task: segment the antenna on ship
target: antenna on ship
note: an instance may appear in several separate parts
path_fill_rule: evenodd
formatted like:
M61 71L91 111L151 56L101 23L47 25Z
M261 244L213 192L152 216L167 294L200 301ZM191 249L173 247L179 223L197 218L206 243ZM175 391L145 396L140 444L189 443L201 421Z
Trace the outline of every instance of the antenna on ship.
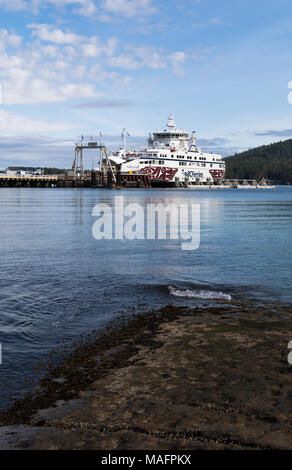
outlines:
M193 131L191 135L190 144L190 149L194 148L195 150L196 151L197 151L196 140L197 140L196 137L196 131Z
M168 118L167 125L168 128L176 128L176 123L175 123L173 114L171 113Z
M193 131L191 137L191 146L196 146L196 131Z
M122 131L123 144L123 148L126 153L127 147L127 138L129 135L129 134L126 128L125 127Z

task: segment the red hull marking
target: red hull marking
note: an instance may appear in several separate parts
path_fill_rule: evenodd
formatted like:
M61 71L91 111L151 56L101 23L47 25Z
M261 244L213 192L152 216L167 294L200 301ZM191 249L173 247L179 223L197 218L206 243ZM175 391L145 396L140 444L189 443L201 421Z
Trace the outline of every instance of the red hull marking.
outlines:
M178 170L179 169L175 169L168 167L145 167L139 171L140 174L144 174L148 175L150 180L158 180L169 181L173 179Z
M209 170L210 173L214 180L219 179L224 179L225 175L225 171L223 170Z

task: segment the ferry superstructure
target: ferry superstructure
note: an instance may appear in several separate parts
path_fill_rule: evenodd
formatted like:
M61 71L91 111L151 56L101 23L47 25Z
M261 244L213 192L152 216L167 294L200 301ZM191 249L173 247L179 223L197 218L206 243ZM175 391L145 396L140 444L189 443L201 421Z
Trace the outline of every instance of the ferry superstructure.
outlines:
M173 114L171 114L168 119L165 129L149 135L147 148L141 151L127 152L125 148L118 153L115 157L110 157L114 162L120 166L121 173L134 174L147 174L153 185L167 184L165 185L186 184L192 185L201 184L219 184L223 182L225 178L225 163L222 159L222 155L211 153L204 153L196 144L196 136L194 131L190 137L188 132L179 130L176 125Z

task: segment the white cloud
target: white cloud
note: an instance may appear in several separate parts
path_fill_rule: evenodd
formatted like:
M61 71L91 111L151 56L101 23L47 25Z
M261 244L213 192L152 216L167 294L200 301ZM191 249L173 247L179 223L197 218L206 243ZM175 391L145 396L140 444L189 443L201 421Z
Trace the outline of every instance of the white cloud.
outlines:
M42 49L43 54L53 59L57 57L58 53L58 48L56 46L50 45L45 45L47 46L43 46Z
M81 15L86 16L90 16L96 14L98 10L94 0L8 0L0 0L0 8L5 9L3 10L20 11L25 10L30 12L35 15L39 13L40 9L45 8L52 5L58 8L66 8L67 6L74 7L72 12Z
M32 104L56 102L64 101L66 97L48 81L36 78L32 79L24 79L14 78L10 80L4 80L2 85L3 91L3 104L9 105L18 104Z
M131 71L136 70L141 67L143 66L143 65L142 61L136 60L132 55L128 54L122 54L122 55L115 57L113 57L109 58L107 62L109 66L113 67L114 68L118 68L127 70Z
M60 130L66 130L73 129L73 127L65 123L55 122L50 122L43 120L35 119L31 119L27 117L15 114L4 110L0 110L0 133L18 132L16 133L23 132L44 132Z
M188 56L187 55L185 52L175 52L170 55L169 58L172 64L174 72L178 75L182 76L184 73L184 65L186 61Z
M39 0L39 4L43 3L52 4L56 6L57 7L63 7L70 6L79 7L72 11L72 12L85 16L90 16L95 14L98 10L98 9L94 1L95 0Z
M169 66L171 66L176 74L181 75L183 74L183 66L188 57L185 52L176 52L169 54L164 50L160 49L156 49L153 47L144 46L135 48L131 53L123 54L109 58L107 62L112 68L120 68L126 70L133 71L143 67L146 67L152 69L165 69Z
M49 80L34 78L26 78L24 74L23 78L13 77L9 80L4 80L2 86L2 96L3 104L7 105L20 104L34 104L58 102L62 102L71 99L97 98L103 96L103 94L96 91L95 85L91 83L79 83L75 84L71 83L67 83L63 85L55 85Z
M215 18L217 17L213 18L210 20L210 24L220 24L221 22L220 18Z
M146 68L155 70L171 68L178 75L183 75L183 67L187 57L186 53L182 51L170 52L162 48L151 46L141 46L137 47L120 43L116 37L108 38L105 42L96 36L88 36L77 34L70 30L64 30L54 25L36 23L27 26L31 31L31 38L23 38L6 30L0 30L0 74L2 81L2 95L3 103L8 105L23 104L32 104L60 102L72 99L90 99L100 97L104 95L101 91L101 86L113 83L121 87L127 87L134 78L124 72L117 73L117 69L133 73L139 69Z
M22 40L22 37L18 35L9 33L6 29L2 29L1 31L0 29L0 51L4 50L8 47L14 48L18 48L21 44Z
M97 58L101 55L102 51L102 47L97 37L93 37L87 41L81 46L83 55L86 57L91 58Z
M146 46L142 47L138 47L137 49L136 47L134 51L136 55L142 62L143 66L145 66L154 69L163 69L167 67L167 57L165 53L165 51L158 49L158 50L152 47Z
M8 0L0 0L0 8L13 11L20 11L24 10L36 15L43 9L50 7L60 8L65 9L69 7L73 13L87 17L91 17L100 13L99 20L106 21L111 21L111 16L122 16L126 18L143 17L157 13L158 9L154 4L154 0L99 0L97 3L97 0Z
M68 33L64 32L49 25L45 24L32 24L27 26L32 30L32 37L36 37L42 41L49 42L56 44L62 45L67 44L78 44L83 38L83 37L70 32Z
M113 55L118 44L118 39L116 38L109 38L106 43L103 47L104 52L109 56Z
M11 1L4 0L0 0L0 8L2 8L6 10L19 11L23 10L28 8L28 2L24 0L9 0Z
M64 98L71 98L75 99L84 98L95 98L103 96L103 94L101 93L97 93L93 84L86 83L82 83L80 84L67 84L65 85L60 87L60 92L63 94Z
M153 0L104 0L102 4L102 9L108 13L111 13L119 15L123 15L129 18L136 16L145 15L150 15L157 12L157 8L153 6Z
M77 14L84 16L88 16L86 17L92 16L97 13L98 10L94 2L92 1L88 1L90 2L86 2L76 10L76 14Z

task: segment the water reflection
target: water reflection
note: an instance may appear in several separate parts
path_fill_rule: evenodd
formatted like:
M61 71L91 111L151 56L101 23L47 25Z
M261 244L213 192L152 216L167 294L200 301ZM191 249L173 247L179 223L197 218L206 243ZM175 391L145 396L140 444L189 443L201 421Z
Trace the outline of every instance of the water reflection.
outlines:
M281 188L274 192L249 190L245 191L124 190L94 190L3 188L0 192L0 340L3 344L5 361L0 370L0 402L4 403L10 394L18 392L23 380L31 375L33 362L45 356L52 347L83 332L103 325L120 309L127 311L133 306L143 305L143 309L158 307L169 303L194 305L198 299L177 297L170 294L169 285L182 289L220 291L229 295L292 303L292 251L290 245L292 230L292 188ZM201 204L201 241L199 250L186 252L181 250L181 240L95 240L92 235L92 226L95 220L91 211L98 202L112 206L116 196L123 196L125 205L138 202L145 211L147 204Z

